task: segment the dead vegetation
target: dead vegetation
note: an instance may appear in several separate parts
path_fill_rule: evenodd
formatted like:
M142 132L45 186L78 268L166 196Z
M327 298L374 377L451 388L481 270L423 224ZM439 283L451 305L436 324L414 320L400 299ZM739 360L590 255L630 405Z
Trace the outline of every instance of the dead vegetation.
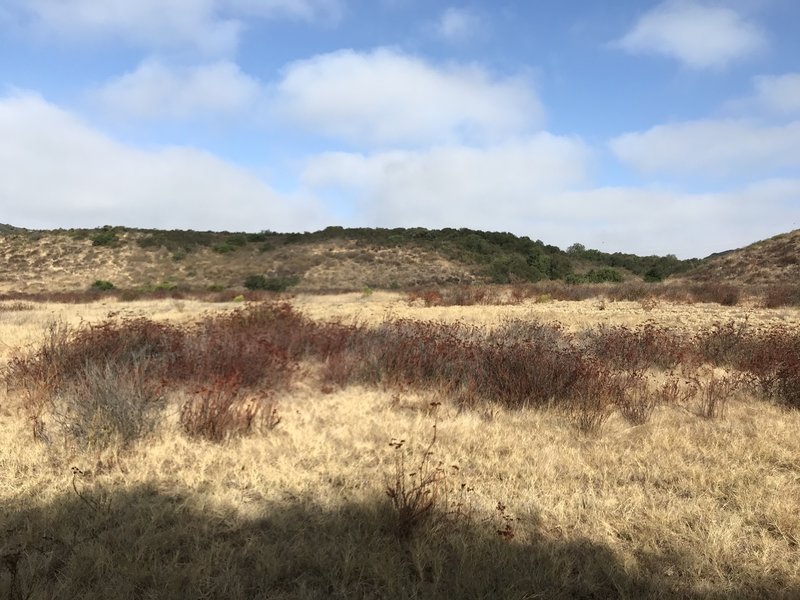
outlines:
M651 321L636 325L600 323L578 329L512 314L493 326L387 315L375 325L358 319L313 319L285 301L255 302L178 323L119 313L98 321L50 325L37 345L10 355L4 373L8 394L0 408L4 431L2 463L9 476L2 485L0 590L9 597L166 597L177 595L243 597L648 597L657 598L792 597L800 593L797 437L800 402L800 329L787 324L723 319L692 331ZM601 321L615 309L610 307L592 313ZM357 308L373 298L354 299Z
M766 285L781 287L790 281L797 281L800 276L800 229L760 241L744 248L725 253L711 258L686 275L694 281L729 281L741 284Z

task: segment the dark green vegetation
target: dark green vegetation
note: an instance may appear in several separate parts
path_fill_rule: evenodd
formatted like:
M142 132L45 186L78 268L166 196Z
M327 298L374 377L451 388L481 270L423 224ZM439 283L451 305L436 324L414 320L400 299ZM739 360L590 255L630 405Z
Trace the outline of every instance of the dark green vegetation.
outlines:
M355 228L329 227L318 232L294 233L259 232L255 233L137 229L108 226L96 229L33 231L2 225L0 233L0 292L63 293L87 289L97 278L111 283L130 297L167 289L194 294L226 290L321 292L359 291L365 288L399 290L483 284L546 284L557 281L571 286L652 284L654 296L676 294L675 290L666 293L654 284L683 287L689 282L714 302L730 305L738 303L740 297L759 296L766 307L800 303L797 283L800 279L800 231L779 235L739 250L720 253L705 259L678 260L674 255L645 257L622 253L608 253L574 244L565 251L537 240L505 233L446 228L437 231L423 228ZM724 287L729 291L725 299L720 293Z
M604 281L623 281L624 275L615 267L654 281L659 281L676 274L685 272L699 264L697 259L682 261L673 256L661 257L654 256L642 257L630 254L615 253L611 254L585 248L576 243L566 252L555 246L525 236L519 237L509 233L446 228L439 230L430 230L423 228L397 228L393 229L329 227L321 231L301 234L287 234L283 243L303 243L341 239L353 239L365 244L381 246L416 246L439 251L452 260L474 266L494 283L530 282L561 279L578 283L596 283ZM579 268L585 275L575 274Z
M276 292L283 292L297 283L297 279L290 277L272 277L268 278L261 275L253 275L245 278L244 286L250 290L262 290Z
M639 276L649 282L661 281L673 275L685 273L704 262L698 259L681 260L673 255L669 255L661 257L655 256L641 257L636 255L617 252L613 253L608 253L593 249L586 249L582 244L574 244L567 249L567 254L572 258L585 261L589 263L603 265L610 268L624 269ZM614 281L614 279L602 279L606 281Z
M632 276L650 281L660 281L670 276L685 272L699 264L697 259L682 261L672 256L663 257L601 252L575 244L566 251L540 241L507 233L447 228L439 230L420 228L353 228L329 227L321 231L300 233L277 233L269 231L258 233L241 233L180 230L155 230L105 226L98 229L73 229L61 231L78 240L90 240L93 246L115 247L123 243L122 234L133 233L132 241L141 248L156 250L163 248L170 252L176 261L201 248L209 248L218 254L230 254L254 245L263 253L292 246L347 241L362 247L419 249L437 252L447 259L466 266L483 280L495 283L530 282L559 279L574 283L616 282ZM0 232L21 235L25 230L3 226ZM28 231L34 237L48 232Z
M91 290L100 292L113 290L115 287L113 283L109 281L105 280L95 280L91 286Z

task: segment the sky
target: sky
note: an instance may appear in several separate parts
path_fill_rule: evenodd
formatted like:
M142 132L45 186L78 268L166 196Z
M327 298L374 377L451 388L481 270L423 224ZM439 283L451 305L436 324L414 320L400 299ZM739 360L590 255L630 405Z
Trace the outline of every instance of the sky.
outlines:
M314 231L327 226L461 228L511 232L565 248L576 242L601 251L700 257L800 228L800 2L793 0L476 0L469 2L426 0L0 0L0 223L38 229L116 225L153 228L246 231Z

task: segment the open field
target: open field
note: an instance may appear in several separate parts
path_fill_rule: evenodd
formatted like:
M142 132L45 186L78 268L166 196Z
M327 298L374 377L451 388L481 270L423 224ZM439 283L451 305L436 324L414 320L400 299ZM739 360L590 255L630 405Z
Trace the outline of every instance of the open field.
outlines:
M253 598L576 598L795 598L800 596L800 382L800 309L747 305L648 303L590 299L574 302L530 298L513 305L431 306L395 292L292 297L290 306L169 300L126 303L108 299L85 305L0 301L0 355L9 389L0 392L0 596L12 598Z

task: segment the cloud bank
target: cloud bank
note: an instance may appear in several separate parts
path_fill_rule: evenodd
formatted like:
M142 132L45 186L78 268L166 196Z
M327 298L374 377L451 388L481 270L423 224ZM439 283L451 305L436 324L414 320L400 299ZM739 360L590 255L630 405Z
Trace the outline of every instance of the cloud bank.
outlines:
M658 5L643 15L628 33L617 42L620 47L634 54L654 54L676 59L692 69L724 68L733 62L747 58L763 49L767 43L765 34L754 24L746 20L733 9L685 0L669 0Z
M283 115L308 130L355 143L368 145L449 143L456 141L494 141L538 128L543 118L543 109L535 92L529 82L515 78L496 78L480 67L457 65L439 67L417 58L388 48L365 53L345 50L289 64L277 88L277 102Z
M63 227L120 224L143 227L248 230L293 230L328 225L325 210L307 196L286 197L277 193L252 174L200 150L179 147L144 150L124 145L93 129L71 114L32 94L18 94L0 99L0 205L4 221L20 226L39 227L49 223Z
M647 131L627 133L612 139L609 144L612 151L620 160L647 174L662 173L681 175L707 175L715 177L746 174L762 175L784 167L800 167L800 121L776 126L767 126L751 120L720 120L708 119L655 126Z
M158 59L150 59L141 63L136 70L116 78L90 93L91 97L110 113L127 117L144 118L164 118L185 119L204 114L235 114L249 109L257 104L262 94L261 87L257 81L242 72L236 63L221 61L189 68L171 68Z
M232 54L236 49L248 19L298 19L310 22L334 22L340 18L344 10L343 0L86 0L10 0L11 7L20 22L48 35L55 35L81 42L87 37L123 40L130 44L150 49L186 48L212 55Z

